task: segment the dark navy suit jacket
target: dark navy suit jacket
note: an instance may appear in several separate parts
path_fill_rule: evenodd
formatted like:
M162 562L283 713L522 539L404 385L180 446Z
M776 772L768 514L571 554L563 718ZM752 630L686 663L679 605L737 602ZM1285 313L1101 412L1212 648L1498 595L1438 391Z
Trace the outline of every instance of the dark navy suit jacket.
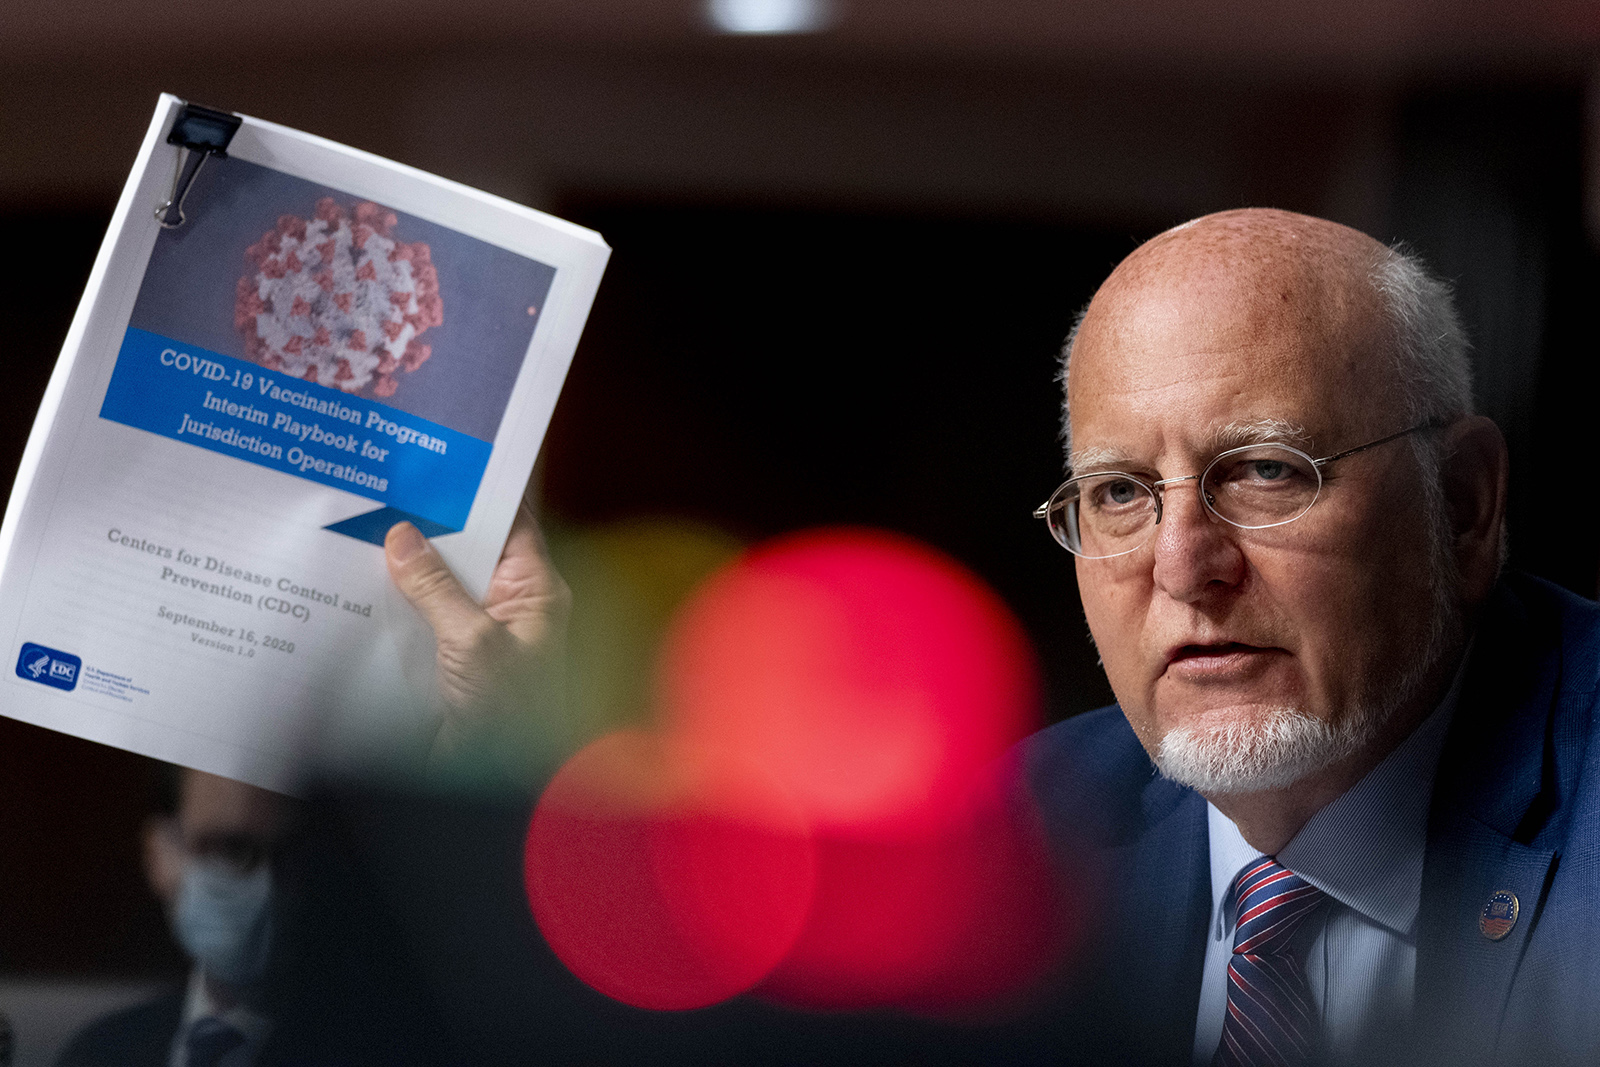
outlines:
M1460 699L1441 758L1430 810L1417 938L1416 1020L1403 1034L1385 1035L1394 1062L1431 1064L1600 1062L1600 732L1594 729L1600 686L1600 608L1537 579L1511 575L1481 612ZM1160 777L1118 708L1110 707L1070 719L1035 736L1021 750L1031 791L1065 865L1094 873L1103 892L1078 901L1098 939L1081 954L1052 1029L1060 1054L1084 1062L1189 1063L1211 903L1206 802L1196 793ZM1521 904L1518 922L1500 942L1482 936L1478 918L1491 893L1513 891Z
M180 1026L184 997L182 990L178 989L160 997L111 1014L92 1022L74 1037L59 1056L55 1067L167 1067L175 1034Z
M169 1063L172 1045L181 1024L185 997L184 989L178 988L153 999L93 1020L71 1039L59 1055L55 1067L165 1067ZM280 1045L269 1036L253 1060L253 1067L321 1067L323 1059L304 1060L284 1055Z

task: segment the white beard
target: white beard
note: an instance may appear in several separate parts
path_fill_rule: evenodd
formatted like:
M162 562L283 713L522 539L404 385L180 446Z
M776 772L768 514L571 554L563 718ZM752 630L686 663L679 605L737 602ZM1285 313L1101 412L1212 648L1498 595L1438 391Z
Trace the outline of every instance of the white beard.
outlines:
M1263 718L1198 727L1178 727L1165 734L1155 760L1160 771L1165 777L1207 795L1245 793L1284 788L1347 757L1370 743L1384 716L1361 710L1335 726L1288 707L1270 708Z

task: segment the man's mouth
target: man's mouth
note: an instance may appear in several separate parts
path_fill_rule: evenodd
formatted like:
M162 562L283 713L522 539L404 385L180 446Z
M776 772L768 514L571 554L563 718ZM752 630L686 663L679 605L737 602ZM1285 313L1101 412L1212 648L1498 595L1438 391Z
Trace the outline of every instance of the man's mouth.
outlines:
M1194 678L1233 676L1260 666L1264 660L1286 653L1282 648L1229 641L1213 643L1195 643L1176 646L1169 650L1166 665L1167 672L1181 677Z

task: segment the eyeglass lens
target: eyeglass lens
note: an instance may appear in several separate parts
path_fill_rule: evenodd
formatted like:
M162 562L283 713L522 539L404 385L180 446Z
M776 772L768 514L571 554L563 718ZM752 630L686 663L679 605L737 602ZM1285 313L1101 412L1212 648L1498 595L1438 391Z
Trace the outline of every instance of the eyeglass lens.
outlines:
M1321 487L1320 473L1309 457L1291 448L1264 444L1225 452L1207 467L1199 483L1206 507L1219 518L1236 526L1253 529L1281 525L1299 518L1314 504ZM1120 555L1139 547L1155 530L1157 512L1156 491L1150 485L1122 474L1112 473L1074 478L1065 485L1048 511L1052 532L1063 545L1076 554L1092 559Z

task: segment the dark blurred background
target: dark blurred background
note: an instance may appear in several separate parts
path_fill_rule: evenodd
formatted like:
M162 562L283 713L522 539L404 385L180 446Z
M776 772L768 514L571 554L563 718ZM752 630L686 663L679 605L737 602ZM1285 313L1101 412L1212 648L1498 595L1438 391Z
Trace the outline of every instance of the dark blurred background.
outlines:
M1060 480L1054 355L1075 314L1110 268L1142 239L1201 212L1263 204L1319 214L1413 246L1454 282L1476 347L1479 406L1505 429L1513 449L1512 562L1592 597L1600 567L1586 485L1598 360L1590 313L1600 286L1599 7L1590 0L1418 0L1215 4L1206 0L835 0L796 33L726 33L695 0L462 0L445 7L408 0L253 5L187 0L162 5L66 0L8 9L0 24L0 301L0 484L9 485L41 393L159 90L304 129L549 210L600 230L616 250L545 446L542 502L550 523L577 531L644 517L688 520L744 541L818 523L862 523L904 530L953 554L995 585L1034 636L1055 718L1110 699L1089 648L1067 557L1029 514ZM0 980L136 982L182 972L138 870L137 829L152 802L156 771L135 757L0 719Z

